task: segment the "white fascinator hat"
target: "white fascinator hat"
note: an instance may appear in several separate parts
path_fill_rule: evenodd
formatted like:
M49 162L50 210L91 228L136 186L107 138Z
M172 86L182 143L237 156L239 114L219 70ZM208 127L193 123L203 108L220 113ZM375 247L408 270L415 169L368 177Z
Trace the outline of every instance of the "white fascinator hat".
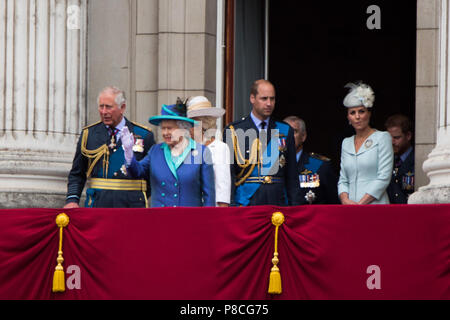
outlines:
M343 102L344 106L348 108L357 107L363 106L367 108L372 108L375 100L375 95L372 89L369 85L360 82L358 83L349 83L344 87L350 89L349 93L348 93Z

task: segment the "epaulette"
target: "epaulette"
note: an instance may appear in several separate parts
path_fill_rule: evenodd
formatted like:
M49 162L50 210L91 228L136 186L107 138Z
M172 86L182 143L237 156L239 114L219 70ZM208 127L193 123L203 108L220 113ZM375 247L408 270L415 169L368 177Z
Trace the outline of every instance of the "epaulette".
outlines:
M87 129L99 124L100 123L102 122L100 121L97 122L87 126L83 127L83 130Z
M310 153L310 156L314 158L318 159L322 161L329 161L332 160L322 155L314 153Z
M149 131L150 133L152 130L152 129L136 122L132 121L130 121L132 124L139 127Z
M247 119L245 117L239 120L237 120L229 124L228 127L233 126L235 126L243 122L245 121L243 120Z

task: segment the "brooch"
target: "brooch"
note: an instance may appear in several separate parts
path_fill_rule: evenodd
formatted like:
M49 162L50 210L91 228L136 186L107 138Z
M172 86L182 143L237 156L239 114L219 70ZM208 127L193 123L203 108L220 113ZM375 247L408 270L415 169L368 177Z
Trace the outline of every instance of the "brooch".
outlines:
M365 147L368 148L369 148L373 145L373 141L370 139L368 139L365 143Z

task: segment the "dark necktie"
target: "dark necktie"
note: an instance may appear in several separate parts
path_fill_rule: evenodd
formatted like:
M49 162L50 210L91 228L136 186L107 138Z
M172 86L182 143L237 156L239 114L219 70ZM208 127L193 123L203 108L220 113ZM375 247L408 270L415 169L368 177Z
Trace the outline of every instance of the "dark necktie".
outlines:
M261 130L264 130L266 126L266 122L264 120L262 123L261 121L260 127L261 125Z
M119 130L116 128L111 126L107 128L109 129L108 130L110 137L115 137Z

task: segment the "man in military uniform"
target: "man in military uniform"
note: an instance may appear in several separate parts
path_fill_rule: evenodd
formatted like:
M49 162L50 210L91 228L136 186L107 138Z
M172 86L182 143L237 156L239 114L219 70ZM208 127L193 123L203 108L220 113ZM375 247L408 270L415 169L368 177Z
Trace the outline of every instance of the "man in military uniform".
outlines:
M412 145L412 125L410 119L404 115L397 114L388 118L385 123L385 127L392 137L392 142L394 153L394 168L391 181L387 189L390 203L395 204L406 204L408 200L409 195L414 192L414 151Z
M307 137L306 125L303 120L295 116L290 116L284 119L294 130L297 166L297 174L299 181L300 193L300 197L299 201L303 204L340 204L338 196L337 185L337 178L333 170L329 159L323 156L313 153L308 153L302 148Z
M68 177L68 189L65 208L75 208L79 207L80 196L87 180L88 184L85 207L148 207L147 195L149 193L147 180L133 180L127 174L123 150L121 142L121 133L124 127L128 127L134 138L133 152L137 160L144 158L151 146L155 143L153 134L150 129L130 121L124 117L126 102L123 91L115 87L107 87L100 92L98 99L98 108L101 121L84 128L78 143L71 170Z
M298 205L298 182L296 176L295 149L293 130L288 124L274 120L271 116L275 106L275 87L267 80L258 80L253 84L250 95L250 101L253 107L249 116L240 121L234 122L225 129L224 139L231 151L231 168L232 188L231 197L232 205L239 206L270 205L284 206L289 205Z

